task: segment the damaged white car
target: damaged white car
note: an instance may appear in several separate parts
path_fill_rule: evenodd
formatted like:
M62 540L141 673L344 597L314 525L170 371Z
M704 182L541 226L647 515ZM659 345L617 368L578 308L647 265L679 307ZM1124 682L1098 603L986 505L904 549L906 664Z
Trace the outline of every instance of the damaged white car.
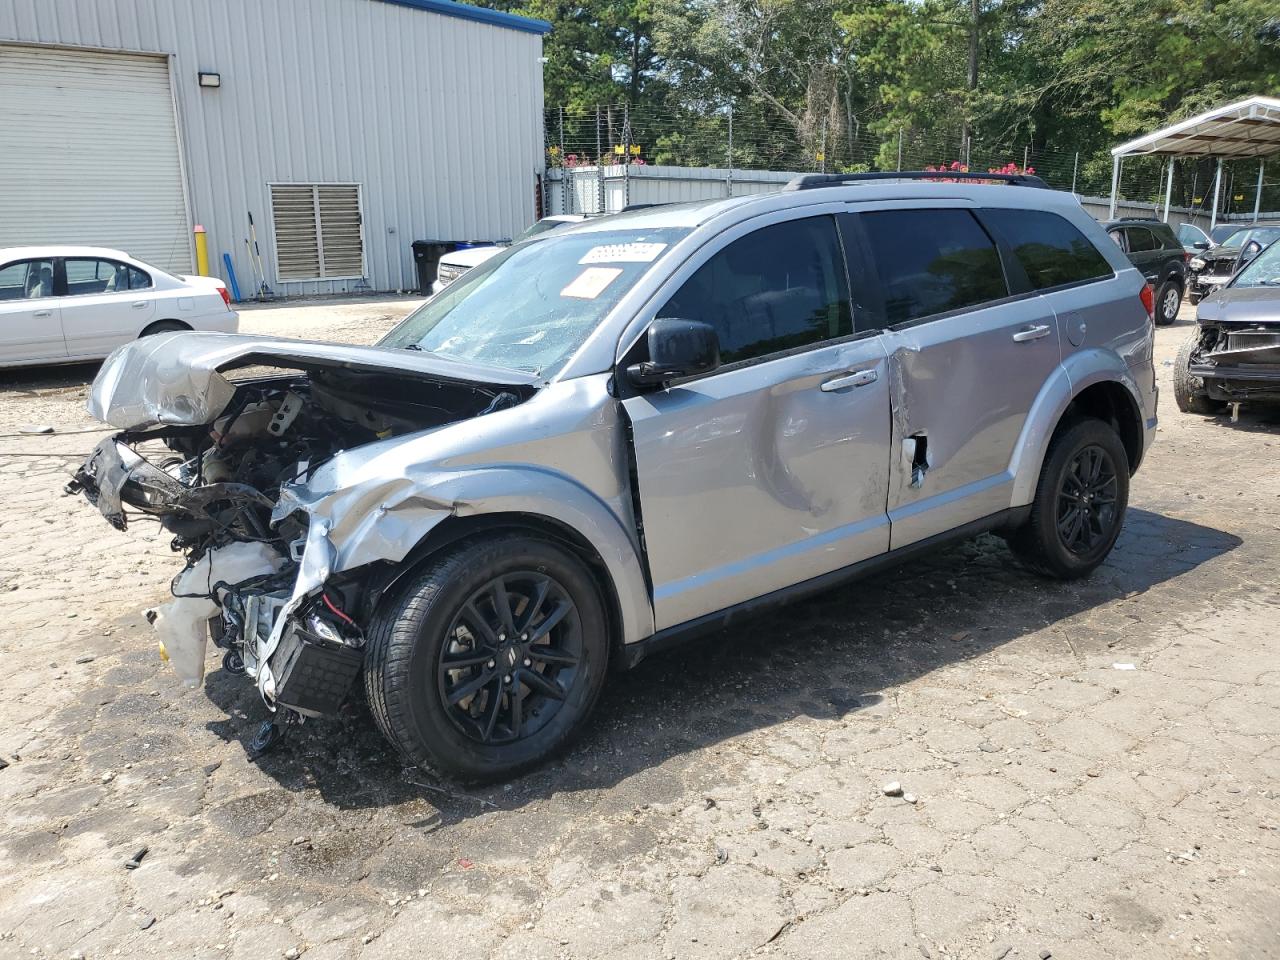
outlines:
M654 208L597 220L510 248L467 273L372 347L215 335L163 334L120 348L103 366L88 401L91 413L123 431L100 445L72 482L116 526L156 519L188 560L155 624L187 681L201 680L206 632L224 652L223 666L253 681L276 721L258 737L264 747L288 721L334 713L361 681L377 724L413 762L474 780L508 777L562 747L590 715L610 666L628 666L674 641L733 622L766 604L798 598L950 539L996 529L1035 568L1058 577L1084 576L1106 558L1122 526L1130 480L1155 432L1150 288L1074 199L1023 176L984 186L950 173L946 184L858 177L803 178L782 194Z

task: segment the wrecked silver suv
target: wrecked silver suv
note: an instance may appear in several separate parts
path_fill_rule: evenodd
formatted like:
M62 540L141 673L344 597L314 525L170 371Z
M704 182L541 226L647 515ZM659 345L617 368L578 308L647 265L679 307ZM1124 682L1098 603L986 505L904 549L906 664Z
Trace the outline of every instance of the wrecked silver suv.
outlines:
M822 590L947 539L996 530L1035 568L1058 577L1082 577L1106 558L1123 524L1129 481L1155 431L1151 290L1075 200L1026 177L999 184L804 178L776 195L653 208L590 222L512 247L457 280L371 348L197 333L156 336L121 348L105 363L89 398L90 412L124 431L99 446L73 483L119 528L146 516L159 521L188 561L156 623L183 675L198 684L207 629L229 670L246 672L280 723L335 712L361 678L376 723L412 761L470 778L506 777L559 749L591 713L609 666L631 666L649 653L767 605Z

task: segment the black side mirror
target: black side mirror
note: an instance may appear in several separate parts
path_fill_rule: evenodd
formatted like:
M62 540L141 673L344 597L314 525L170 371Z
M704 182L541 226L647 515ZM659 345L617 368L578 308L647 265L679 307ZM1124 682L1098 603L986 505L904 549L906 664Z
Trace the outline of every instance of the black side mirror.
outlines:
M1201 250L1206 250L1210 248L1210 243L1206 240L1201 240L1199 241L1195 241L1192 245L1194 249Z
M699 321L669 318L661 318L653 320L647 331L648 360L628 366L626 372L631 382L638 386L657 386L673 380L708 372L718 367L720 363L718 337L714 327Z

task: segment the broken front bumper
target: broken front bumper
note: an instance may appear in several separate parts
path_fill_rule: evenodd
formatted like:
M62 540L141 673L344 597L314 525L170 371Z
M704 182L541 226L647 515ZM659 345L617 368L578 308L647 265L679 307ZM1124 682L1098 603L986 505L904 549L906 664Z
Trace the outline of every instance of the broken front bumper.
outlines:
M1202 380L1208 394L1212 399L1229 402L1240 402L1246 400L1280 400L1280 326L1263 324L1254 326L1234 326L1222 330L1211 349L1193 356L1188 369L1191 375Z
M210 548L177 576L172 586L175 599L148 615L158 634L163 654L187 686L198 686L203 678L207 636L231 655L223 662L251 676L267 704L311 716L337 712L363 665L364 634L323 592L331 570L334 552L321 521L291 545L294 556L285 557L266 543L237 541ZM216 513L240 498L270 509L275 505L252 487L230 483L193 486L183 481L177 464L167 470L152 464L121 439L114 437L101 441L66 487L69 493L84 495L117 530L128 528L127 508L159 518L166 527L177 531L216 522Z

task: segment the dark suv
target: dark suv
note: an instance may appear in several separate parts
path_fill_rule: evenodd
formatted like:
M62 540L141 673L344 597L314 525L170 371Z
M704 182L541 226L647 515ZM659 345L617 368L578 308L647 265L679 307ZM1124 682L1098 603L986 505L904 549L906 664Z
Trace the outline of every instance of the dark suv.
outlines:
M1172 324L1176 318L1186 287L1188 254L1170 226L1158 220L1125 218L1104 223L1109 236L1124 251L1131 263L1140 270L1156 291L1155 321L1158 326Z

